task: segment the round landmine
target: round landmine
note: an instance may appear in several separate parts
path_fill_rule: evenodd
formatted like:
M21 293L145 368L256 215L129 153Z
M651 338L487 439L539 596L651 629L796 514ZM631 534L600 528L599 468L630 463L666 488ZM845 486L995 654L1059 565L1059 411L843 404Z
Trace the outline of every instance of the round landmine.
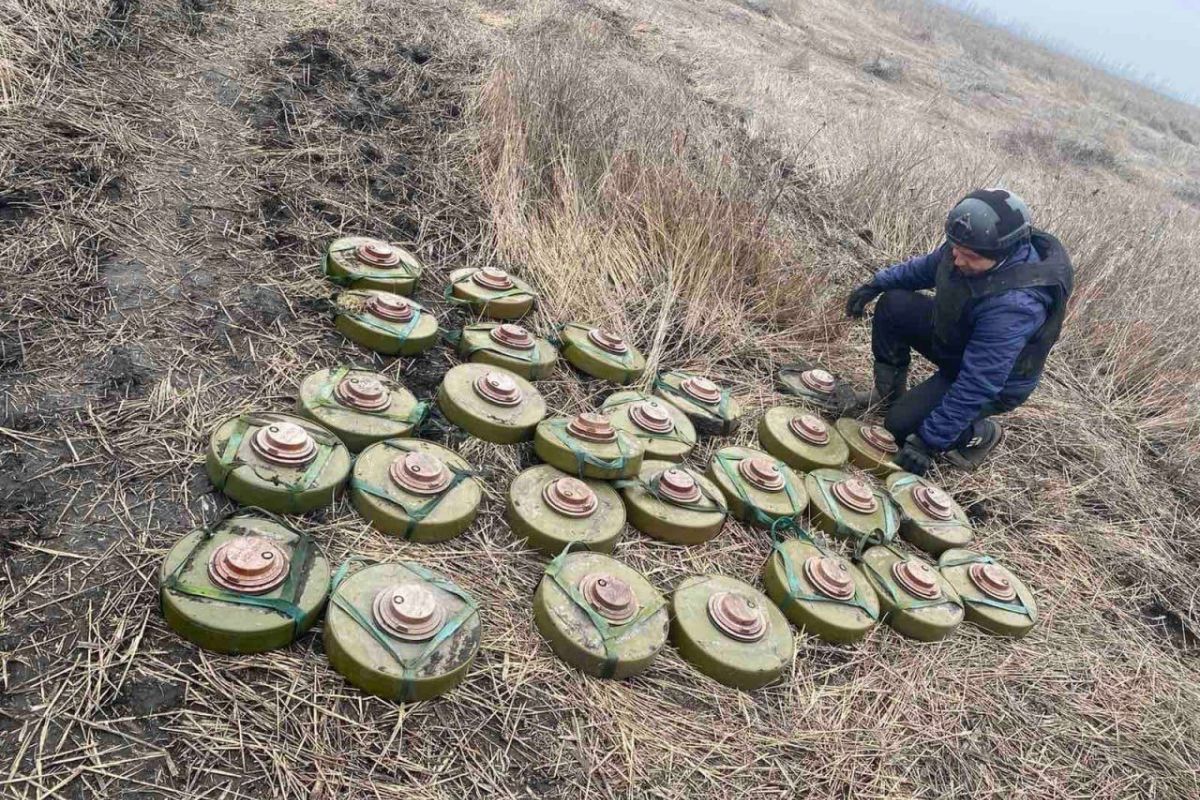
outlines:
M836 468L845 464L849 458L849 449L838 431L819 417L800 408L788 406L778 406L767 410L758 427L758 437L763 449L798 470L806 472L824 468Z
M886 484L890 496L901 512L900 533L903 538L915 546L934 555L938 555L948 549L965 546L973 540L973 529L966 513L945 491L923 478L907 473L896 473L888 477Z
M763 567L762 578L766 593L796 626L826 641L846 643L861 640L878 621L880 614L879 601L871 584L863 573L847 560L824 549L814 542L801 539L790 539L777 544Z
M871 536L882 542L893 541L899 525L899 513L887 493L868 480L840 470L822 469L809 473L805 479L805 486L811 499L810 516L815 526L829 535L853 540Z
M400 702L428 700L448 692L461 682L478 652L481 630L480 614L475 599L445 577L411 562L373 564L345 578L333 586L324 627L324 644L330 664L352 684L370 694Z
M697 472L669 461L650 460L643 462L637 481L621 489L631 526L650 536L676 544L696 544L710 540L721 531L727 514L727 503L717 486Z
M458 345L458 352L461 357L472 362L497 366L529 380L545 377L553 370L558 358L557 348L545 339L533 336L526 328L513 323L483 323L464 326Z
M450 273L450 298L469 306L479 314L494 319L516 319L527 313L533 306L537 294L529 284L501 269L490 267L478 268L461 268Z
M402 385L379 373L347 366L325 369L308 376L300 385L297 410L301 415L319 422L337 436L355 454L373 443L384 439L409 436L426 414L426 404L420 402Z
M394 439L374 444L364 450L355 461L350 491L351 502L361 515L381 532L424 543L445 541L459 535L467 529L475 518L482 496L481 484L472 475L469 463L452 450L426 441L414 439Z
M645 358L640 352L618 334L605 328L592 327L576 323L568 323L561 329L561 352L568 362L587 375L621 384L629 384L639 379L645 370Z
M626 511L616 490L605 482L577 478L544 463L524 470L512 482L509 489L506 519L516 535L525 538L529 546L552 556L559 555L567 545L594 552L610 553L621 535L626 519Z
M659 375L654 384L655 394L683 411L693 423L698 432L709 435L730 435L739 427L743 411L737 400L731 397L728 390L706 377L679 370L675 370Z
M350 471L351 457L347 447L327 429L313 421L287 414L262 413L241 415L223 420L212 433L206 455L207 472L214 485L237 503L280 513L303 513L332 503L340 493Z
M961 598L953 585L933 566L921 558L906 553L890 545L880 545L867 549L861 560L864 571L876 592L887 623L902 635L924 641L935 641L943 638L953 631L963 619L964 613Z
M791 663L794 653L794 641L785 616L764 595L749 585L735 579L719 575L692 576L679 584L672 597L672 639L681 656L703 673L726 685L745 690L757 689L778 679Z
M336 239L330 245L323 260L324 273L332 282L357 290L373 289L400 295L410 295L423 270L423 265L413 253L393 243L368 237L352 236Z
M718 486L727 499L731 515L740 520L768 527L778 519L799 516L808 504L808 496L804 486L803 477L775 457L756 449L734 446L721 449L715 454L707 472L708 477Z
M891 461L899 451L900 446L891 433L881 426L866 424L854 419L842 418L835 423L836 428L848 446L851 463L879 477L884 477L901 469Z
M635 436L643 443L645 459L680 461L695 447L697 439L694 427L685 414L673 405L651 395L636 391L630 390L616 392L608 397L599 410L608 416L613 427Z
M416 301L391 293L374 290L344 291L335 299L335 326L344 336L369 349L387 355L411 355L425 351L436 344L439 330L436 318Z
M665 645L669 622L668 612L663 597L641 574L607 555L587 552L563 553L551 562L536 591L533 604L535 624L558 657L589 674L607 678L626 678L646 670Z
M325 603L331 567L310 538L279 523L253 516L229 517L211 529L195 531L184 537L169 551L160 570L160 596L164 619L179 635L205 649L226 653L257 653L287 646L316 622Z
M437 393L438 406L449 421L484 441L500 444L511 444L530 439L536 426L546 415L546 404L539 392L529 381L504 369L483 364L468 363L454 367L446 373Z
M538 424L534 439L535 453L545 462L563 471L580 477L613 480L633 477L641 467L645 451L640 440L626 432L615 429L605 414L585 412L570 418L563 417L547 419Z
M958 592L963 603L966 620L995 635L1015 637L1024 636L1037 622L1037 606L1033 594L1027 586L1010 571L990 557L968 549L952 548L942 553L938 562L941 575Z
M830 413L837 413L846 404L847 396L853 390L825 369L811 367L802 363L780 369L778 376L778 384L781 392L797 397L809 405Z

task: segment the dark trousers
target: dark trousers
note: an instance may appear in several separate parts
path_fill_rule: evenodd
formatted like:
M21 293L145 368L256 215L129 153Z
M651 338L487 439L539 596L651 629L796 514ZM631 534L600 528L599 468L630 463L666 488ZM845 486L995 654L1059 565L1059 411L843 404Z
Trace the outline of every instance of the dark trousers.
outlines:
M884 426L901 442L919 429L920 425L939 404L955 378L938 363L934 348L934 300L929 296L906 290L891 290L883 294L876 305L872 328L872 350L876 362L901 370L907 369L911 361L911 351L915 350L938 367L936 373L894 401L885 418ZM984 406L976 421L1012 410L1020 403L1010 404L997 400ZM968 425L952 448L964 447L972 437L975 425Z

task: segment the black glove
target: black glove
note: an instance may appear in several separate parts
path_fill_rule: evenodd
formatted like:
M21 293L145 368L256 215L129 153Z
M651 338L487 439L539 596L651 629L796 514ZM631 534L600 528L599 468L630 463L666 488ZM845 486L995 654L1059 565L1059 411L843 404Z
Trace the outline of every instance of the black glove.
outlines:
M905 440L904 445L900 452L892 459L893 463L905 471L921 477L925 476L932 466L934 454L917 434L912 434Z
M862 318L866 311L866 306L880 294L884 291L873 283L867 283L855 289L848 298L846 306L846 315L852 318Z

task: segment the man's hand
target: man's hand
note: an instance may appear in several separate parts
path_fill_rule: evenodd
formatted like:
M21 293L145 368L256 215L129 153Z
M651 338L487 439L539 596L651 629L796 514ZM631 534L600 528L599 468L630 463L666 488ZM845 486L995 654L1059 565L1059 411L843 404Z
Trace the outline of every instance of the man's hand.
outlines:
M848 298L846 306L846 315L852 318L860 318L864 316L867 305L884 291L873 283L867 283L854 290Z
M907 438L901 451L892 459L895 464L905 471L921 477L925 476L932 465L934 453L928 447L918 434L914 433Z

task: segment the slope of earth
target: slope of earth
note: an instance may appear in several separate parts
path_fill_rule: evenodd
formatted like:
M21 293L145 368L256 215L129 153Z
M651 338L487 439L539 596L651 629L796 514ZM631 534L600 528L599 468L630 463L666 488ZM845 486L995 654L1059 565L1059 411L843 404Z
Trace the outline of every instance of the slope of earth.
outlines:
M0 688L0 795L15 797L952 797L1194 797L1199 789L1193 595L1200 491L1196 476L1195 356L1169 345L1195 333L1191 289L1166 294L1159 273L1128 281L1125 227L1097 242L1068 193L1107 192L1092 212L1172 213L1181 223L1141 247L1142 258L1195 272L1196 231L1162 176L1195 167L1186 143L1113 170L1030 150L1037 138L991 143L983 154L918 113L943 86L924 80L914 52L941 62L875 6L858 3L781 4L765 15L725 2L639 4L148 0L65 5L48 0L3 13L3 46L15 66L0 84L13 112L0 121ZM529 446L497 447L429 428L483 470L487 492L479 522L459 540L429 547L378 535L344 502L299 521L335 563L351 553L416 560L452 575L484 602L484 644L468 680L444 699L405 707L361 695L328 666L318 628L284 651L235 658L198 651L167 630L157 609L157 565L177 538L234 510L204 477L201 454L213 424L228 413L289 409L304 375L335 363L370 359L330 326L330 289L315 266L323 245L344 231L413 242L431 268L418 293L448 330L468 320L439 299L448 271L490 263L520 271L544 292L531 326L544 334L571 318L607 323L640 342L654 365L702 368L730 383L752 413L733 440L704 443L693 458L699 466L722 444L751 442L758 412L775 402L772 369L791 356L820 357L844 372L866 374L865 329L838 320L841 292L870 268L928 245L943 207L969 183L997 176L1035 181L1030 198L1051 210L1080 259L1083 294L1045 390L1012 420L1013 434L994 470L945 478L979 523L981 546L1017 568L1036 587L1043 620L1026 640L1002 643L968 627L940 645L918 645L881 628L858 647L831 646L798 633L796 660L783 683L748 695L702 678L669 649L646 674L620 684L585 677L557 661L533 628L529 601L546 562L514 539L502 518L507 481L534 460ZM616 553L666 592L688 574L717 571L753 581L770 548L766 534L731 522L718 540L685 550L629 532ZM1003 103L980 111L1018 134L1036 84L1046 113L1077 114L1072 85L1011 70ZM443 346L419 358L374 362L427 400L455 357ZM607 389L562 368L539 385L557 413L594 407ZM884 41L907 55L907 78L894 82L860 71ZM793 64L800 41L846 50L840 59L820 50ZM878 137L880 108L910 120ZM972 75L971 60L947 45L945 58Z

